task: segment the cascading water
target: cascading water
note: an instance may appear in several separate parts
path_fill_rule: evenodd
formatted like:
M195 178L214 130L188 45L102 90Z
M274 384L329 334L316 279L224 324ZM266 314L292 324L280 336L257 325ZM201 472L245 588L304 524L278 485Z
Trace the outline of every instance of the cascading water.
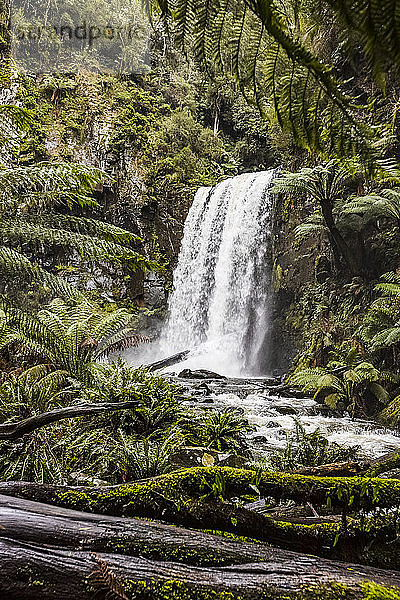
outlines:
M257 375L265 371L265 342L268 335L268 309L271 284L270 247L271 198L269 191L274 171L244 174L226 180L212 188L199 188L185 224L184 235L177 265L174 275L174 288L169 305L169 317L162 333L160 343L161 350L164 355L186 350L192 350L192 363L198 368L208 368L228 375L249 374Z

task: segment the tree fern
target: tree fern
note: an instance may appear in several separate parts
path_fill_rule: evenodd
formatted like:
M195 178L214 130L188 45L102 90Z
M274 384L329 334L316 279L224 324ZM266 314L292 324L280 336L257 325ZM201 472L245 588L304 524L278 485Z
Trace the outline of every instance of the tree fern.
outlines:
M136 316L124 309L117 309L108 314L86 300L76 305L69 304L60 299L55 299L50 305L38 312L37 316L32 316L11 306L3 300L0 318L0 349L15 344L19 345L21 354L29 351L44 357L57 368L61 368L80 380L90 380L92 376L92 368L96 361L113 351L136 345L146 338L136 335L133 328Z
M363 338L369 345L372 351L381 351L396 346L400 343L400 276L396 273L385 273L381 278L381 282L375 286L375 290L381 294L371 305L364 318L364 320L360 328L360 333Z
M382 160L382 149L390 140L390 127L383 125L377 127L368 121L371 114L369 103L361 107L356 92L348 93L350 87L335 77L333 64L324 64L314 52L311 33L318 24L316 18L320 11L309 12L308 23L299 22L297 10L289 3L278 3L273 0L240 0L232 6L219 0L167 0L155 0L168 29L176 28L178 41L184 49L191 47L195 55L212 75L218 67L232 71L248 100L258 105L265 114L271 102L278 121L282 127L292 133L296 143L308 149L316 149L326 156L360 156L367 169L394 169L395 160ZM351 18L343 20L353 31L359 31L361 43L366 43L365 30L353 27L353 19L357 21L362 2L354 4L349 1L345 11L350 10ZM331 0L323 0L320 6L326 13L342 17L344 3ZM387 10L384 16L394 22L393 16ZM366 50L370 48L372 37L369 36ZM360 21L365 23L365 13ZM365 2L367 11L370 3Z
M344 216L353 215L358 215L362 217L363 225L372 221L376 221L380 218L385 217L394 220L398 225L400 222L400 189L395 188L391 189L384 189L378 193L372 194L365 196L359 196L351 198L342 208L342 212Z
M64 213L75 204L82 206L95 204L92 194L94 187L111 180L107 174L93 167L63 163L39 163L28 167L10 166L2 162L1 150L7 155L14 147L9 140L16 141L30 125L32 118L30 112L15 106L0 106L0 224L0 271L6 278L5 292L9 291L7 285L15 280L29 282L38 281L54 295L79 298L80 293L60 277L46 270L39 263L40 255L56 248L68 256L85 260L87 265L103 268L105 264L115 264L130 272L157 268L156 263L147 259L132 247L139 239L129 232L109 224ZM64 214L57 214L58 207L62 207ZM36 257L36 261L32 260L32 254Z

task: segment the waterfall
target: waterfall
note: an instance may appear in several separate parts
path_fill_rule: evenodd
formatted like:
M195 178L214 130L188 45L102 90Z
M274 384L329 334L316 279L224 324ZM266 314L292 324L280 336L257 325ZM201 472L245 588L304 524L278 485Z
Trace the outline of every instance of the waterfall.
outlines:
M191 349L190 367L207 368L229 375L250 374L255 375L265 373L265 358L268 345L268 311L271 286L270 235L271 201L269 190L274 173L270 171L245 174L225 180L212 188L199 188L185 223L183 239L176 269L174 273L174 289L169 302L169 315L160 339L162 353L166 355L185 350Z

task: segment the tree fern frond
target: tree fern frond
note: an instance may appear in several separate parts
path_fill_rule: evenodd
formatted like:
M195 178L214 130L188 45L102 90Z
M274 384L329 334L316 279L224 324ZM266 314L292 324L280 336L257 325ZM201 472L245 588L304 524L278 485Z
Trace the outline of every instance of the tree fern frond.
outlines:
M97 360L115 353L123 351L127 349L136 347L142 344L152 342L150 337L136 333L135 332L131 333L125 330L106 341L94 354L93 358Z
M21 278L39 282L50 289L56 294L77 299L81 297L81 293L61 277L51 274L37 264L32 262L21 253L1 244L0 249L0 271L10 279Z
M103 317L102 320L92 330L94 338L98 340L102 338L108 336L115 331L127 326L131 322L134 317L133 314L124 309L118 309Z
M0 210L5 210L11 208L18 208L23 211L33 207L41 209L48 205L63 204L71 207L74 203L82 206L95 204L91 194L92 190L99 184L109 180L109 176L104 172L90 166L67 163L48 163L44 162L25 167L0 168Z
M295 8L289 3L278 3L273 0L239 0L233 6L217 0L169 0L166 7L163 0L156 1L167 24L177 25L179 41L185 46L190 42L196 56L204 63L217 68L222 66L225 71L232 70L247 99L261 107L269 105L271 99L278 121L283 128L292 133L297 144L320 152L325 156L360 156L367 174L398 172L396 160L382 159L382 149L392 140L390 125L381 123L377 125L370 122L371 112L369 102L362 106L356 94L346 92L350 87L338 79L332 66L320 60L307 36L294 27L293 23L298 21ZM350 15L358 15L361 4L366 4L365 11L369 10L369 3L365 0L355 4L347 0ZM332 0L322 0L336 14L341 15L343 3ZM384 30L387 34L391 29L384 26ZM365 32L361 27L359 31L362 37Z
M76 251L84 258L97 262L99 261L118 262L133 271L138 270L146 270L153 267L155 263L147 260L144 256L120 244L93 236L55 228L43 227L34 223L19 220L15 218L8 218L0 221L0 243L16 245L27 244L42 247L58 246Z
M106 222L96 220L83 217L77 217L73 215L68 215L56 213L51 213L40 215L27 215L22 217L22 221L49 228L55 228L73 232L84 235L94 236L110 242L125 245L143 242L140 237L128 231Z
M328 233L328 228L324 224L322 215L316 210L312 215L305 220L305 222L299 225L295 228L294 233L296 240L300 241L308 237L313 235L317 235L323 233Z

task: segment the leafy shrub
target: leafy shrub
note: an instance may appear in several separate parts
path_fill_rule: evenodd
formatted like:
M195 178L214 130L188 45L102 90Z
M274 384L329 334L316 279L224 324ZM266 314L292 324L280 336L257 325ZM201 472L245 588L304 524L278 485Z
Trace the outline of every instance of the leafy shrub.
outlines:
M18 440L0 443L0 480L19 479L62 484L78 482L77 477L89 484L97 478L113 483L160 474L169 470L168 457L182 442L183 436L178 425L181 416L177 401L177 388L161 377L153 376L144 369L135 370L121 360L109 365L97 365L93 372L95 376L91 386L83 389L61 387L66 374L58 372L48 373L48 367L35 367L17 376L10 376L0 387L0 415L3 422L10 422L62 406L85 402L123 402L134 399L138 401L138 409L122 411L61 421L35 431Z
M245 419L233 409L226 409L228 410L218 412L214 411L209 413L202 417L185 422L184 429L188 442L194 445L202 446L220 451L228 451L238 453L247 451L247 446L245 438L245 433L253 429Z
M303 426L297 420L294 434L287 436L286 446L284 450L273 455L270 460L273 467L279 471L288 471L303 467L314 466L346 461L354 458L358 451L358 447L352 447L346 448L334 442L329 442L321 433L319 429L307 434Z

